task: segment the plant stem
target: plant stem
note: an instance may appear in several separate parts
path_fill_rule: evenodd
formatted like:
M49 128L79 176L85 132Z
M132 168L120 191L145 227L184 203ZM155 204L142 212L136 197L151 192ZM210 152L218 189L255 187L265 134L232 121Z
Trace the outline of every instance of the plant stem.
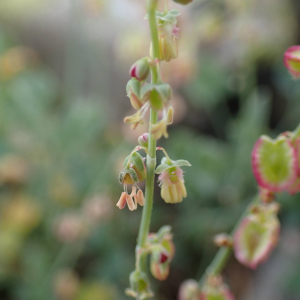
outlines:
M151 109L150 113L149 136L147 162L147 172L145 192L145 204L143 210L142 217L139 230L137 252L141 248L145 247L149 230L150 225L153 202L154 186L154 182L156 162L156 141L153 137L151 133L150 126L157 123L158 116L155 110ZM158 0L148 0L147 6L151 36L153 50L153 54L154 58L159 59L159 47L158 34L155 15L157 6ZM146 269L146 257L148 257L144 254L142 255L137 255L137 257L140 261L139 266L144 272ZM159 79L159 74L157 68L152 68L151 71L152 83L157 83Z
M232 247L221 247L208 267L205 273L199 281L200 287L205 283L206 276L209 275L216 275L220 274L226 265L232 253ZM239 227L244 217L248 215L250 210L252 206L257 204L260 200L259 195L256 195L253 200L247 207L243 213L239 220L236 224L230 236L233 238L236 231Z

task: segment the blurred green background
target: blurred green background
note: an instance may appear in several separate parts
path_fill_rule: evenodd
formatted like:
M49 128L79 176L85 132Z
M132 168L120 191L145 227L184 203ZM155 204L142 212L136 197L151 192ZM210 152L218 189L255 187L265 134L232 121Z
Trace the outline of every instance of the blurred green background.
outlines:
M142 209L132 212L119 210L114 206L123 190L117 178L123 160L136 144L137 137L148 129L140 127L133 131L121 121L132 111L125 90L130 65L149 51L148 23L144 20L146 1L132 0L0 0L0 300L102 300L127 299L123 292L128 285L128 274L134 269L134 251ZM180 283L187 278L200 278L217 250L212 241L214 234L230 230L257 190L250 163L250 154L255 141L262 132L274 137L280 132L294 129L300 121L300 83L292 80L283 64L282 55L289 46L300 43L300 3L296 0L194 0L193 4L183 7L170 3L170 7L180 9L182 15L180 19L179 59L162 64L164 80L170 83L174 89L175 122L169 129L170 139L158 141L160 145L166 148L173 159L188 159L192 165L185 174L188 197L182 203L175 206L163 203L156 186L151 232L157 231L162 225L170 224L173 228L176 251L169 278L164 282L152 281L157 300L175 300ZM290 196L283 194L278 197L282 207L280 218L282 225L281 242L268 261L254 272L240 266L233 257L223 273L238 300L300 300L300 195Z

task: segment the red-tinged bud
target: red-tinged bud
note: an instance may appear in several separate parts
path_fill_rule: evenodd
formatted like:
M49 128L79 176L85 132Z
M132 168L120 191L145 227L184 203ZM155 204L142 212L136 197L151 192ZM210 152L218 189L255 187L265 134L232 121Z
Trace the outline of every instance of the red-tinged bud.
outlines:
M252 154L252 166L255 178L260 186L274 192L280 192L286 190L293 185L297 177L298 171L298 161L297 152L290 139L284 136L279 136L277 139L273 140L267 136L261 136L255 144Z
M186 5L192 2L194 0L173 0L174 2L179 4Z
M150 133L145 133L139 137L138 140L139 146L140 144L143 148L144 147L148 148L149 134Z
M144 57L146 58L143 58L134 63L130 69L130 76L135 78L140 81L146 80L149 74L150 70L149 62L150 58Z
M286 51L284 54L284 63L286 67L295 80L300 78L300 46L293 46L286 50Z
M266 203L270 203L274 201L275 199L275 193L267 189L260 187L259 190L259 196L262 202L268 204Z
M152 274L156 279L160 280L164 280L168 277L169 273L170 263L173 258L175 252L175 248L170 235L166 235L165 239L159 243L153 245L151 250L150 269Z
M213 240L215 245L219 247L232 247L233 241L231 237L227 234L226 233L223 233L216 235Z
M178 298L178 300L199 300L200 298L200 291L198 282L192 279L190 279L185 281L181 284L181 285L179 289Z
M212 276L208 278L206 283L202 289L201 292L200 296L200 300L235 300L235 299L228 286L223 283L223 280L221 276Z
M262 205L251 214L244 218L234 236L234 252L238 261L244 265L252 269L256 269L258 265L266 260L276 246L279 238L280 224L277 217L278 207L274 202L269 205Z

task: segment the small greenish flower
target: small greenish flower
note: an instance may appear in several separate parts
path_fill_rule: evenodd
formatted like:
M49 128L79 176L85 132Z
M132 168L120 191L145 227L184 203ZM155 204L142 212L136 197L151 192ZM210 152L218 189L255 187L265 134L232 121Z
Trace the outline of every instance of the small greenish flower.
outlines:
M158 30L159 44L160 56L160 60L169 62L172 59L177 59L178 54L177 40L179 36L179 30L180 30L177 26L177 21L176 17L180 15L180 12L177 10L172 10L167 12L156 12L157 26ZM151 44L150 52L153 52L152 46Z
M160 174L158 178L161 188L161 196L166 203L178 203L182 202L183 198L187 198L187 193L183 177L183 171L180 166L191 166L189 162L184 160L173 161L165 157L162 161L162 163L158 166L156 170L156 174Z

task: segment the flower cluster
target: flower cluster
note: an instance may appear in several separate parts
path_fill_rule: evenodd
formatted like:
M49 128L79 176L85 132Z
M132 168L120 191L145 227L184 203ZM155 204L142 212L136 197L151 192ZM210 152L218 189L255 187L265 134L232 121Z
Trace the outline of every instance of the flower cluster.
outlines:
M174 161L170 159L165 149L156 146L156 141L163 136L168 138L167 126L173 123L173 109L170 103L172 92L170 85L164 82L161 77L160 66L161 61L170 61L178 56L177 42L179 30L177 26L177 18L180 14L178 10L167 10L167 1L165 12L156 11L158 0L149 0L147 7L151 36L150 55L137 60L131 67L129 71L131 78L127 84L126 91L132 106L136 111L133 115L125 117L124 122L130 124L133 130L145 121L147 113L150 109L149 133L145 133L138 138L139 146L135 147L129 156L125 159L123 167L119 175L119 181L124 187L124 191L116 205L122 210L127 204L130 211L136 210L139 205L144 206L136 251L136 264L135 269L130 275L130 288L126 289L126 294L140 300L153 297L153 292L151 291L145 263L148 255L150 255L150 269L152 276L159 280L164 280L169 276L170 263L173 258L175 250L169 226L165 226L155 234L149 234L149 228L152 206L154 186L153 186L155 174L159 174L158 180L161 188L161 196L166 203L180 203L187 195L181 166L191 166L186 160L180 160ZM156 150L162 150L165 155L160 165L156 168ZM142 191L137 184L145 180L146 178L146 200ZM178 0L177 2L185 5L192 0ZM137 151L144 150L147 156L143 158ZM131 194L127 191L128 185L132 185ZM151 83L146 82L151 72Z
M132 78L128 83L126 88L128 97L129 97L132 107L138 111L134 114L125 118L123 122L132 124L132 129L135 129L138 125L143 123L145 115L150 108L162 113L162 119L156 124L152 124L150 131L153 135L155 139L159 139L163 135L168 138L167 130L167 126L173 123L173 109L170 105L170 101L172 96L172 90L168 83L147 83L143 80L147 78L150 67L159 70L159 61L148 58L143 58L138 61L131 67L130 72Z
M153 277L161 281L166 279L169 274L170 264L174 256L175 251L175 247L172 240L171 227L169 226L163 226L156 234L151 232L148 236L146 247L142 249L137 249L137 254L138 260L145 254L150 254L150 270ZM138 269L131 273L130 278L130 288L126 289L126 294L133 297L141 299L145 299L154 296L150 288L148 276L143 272Z

